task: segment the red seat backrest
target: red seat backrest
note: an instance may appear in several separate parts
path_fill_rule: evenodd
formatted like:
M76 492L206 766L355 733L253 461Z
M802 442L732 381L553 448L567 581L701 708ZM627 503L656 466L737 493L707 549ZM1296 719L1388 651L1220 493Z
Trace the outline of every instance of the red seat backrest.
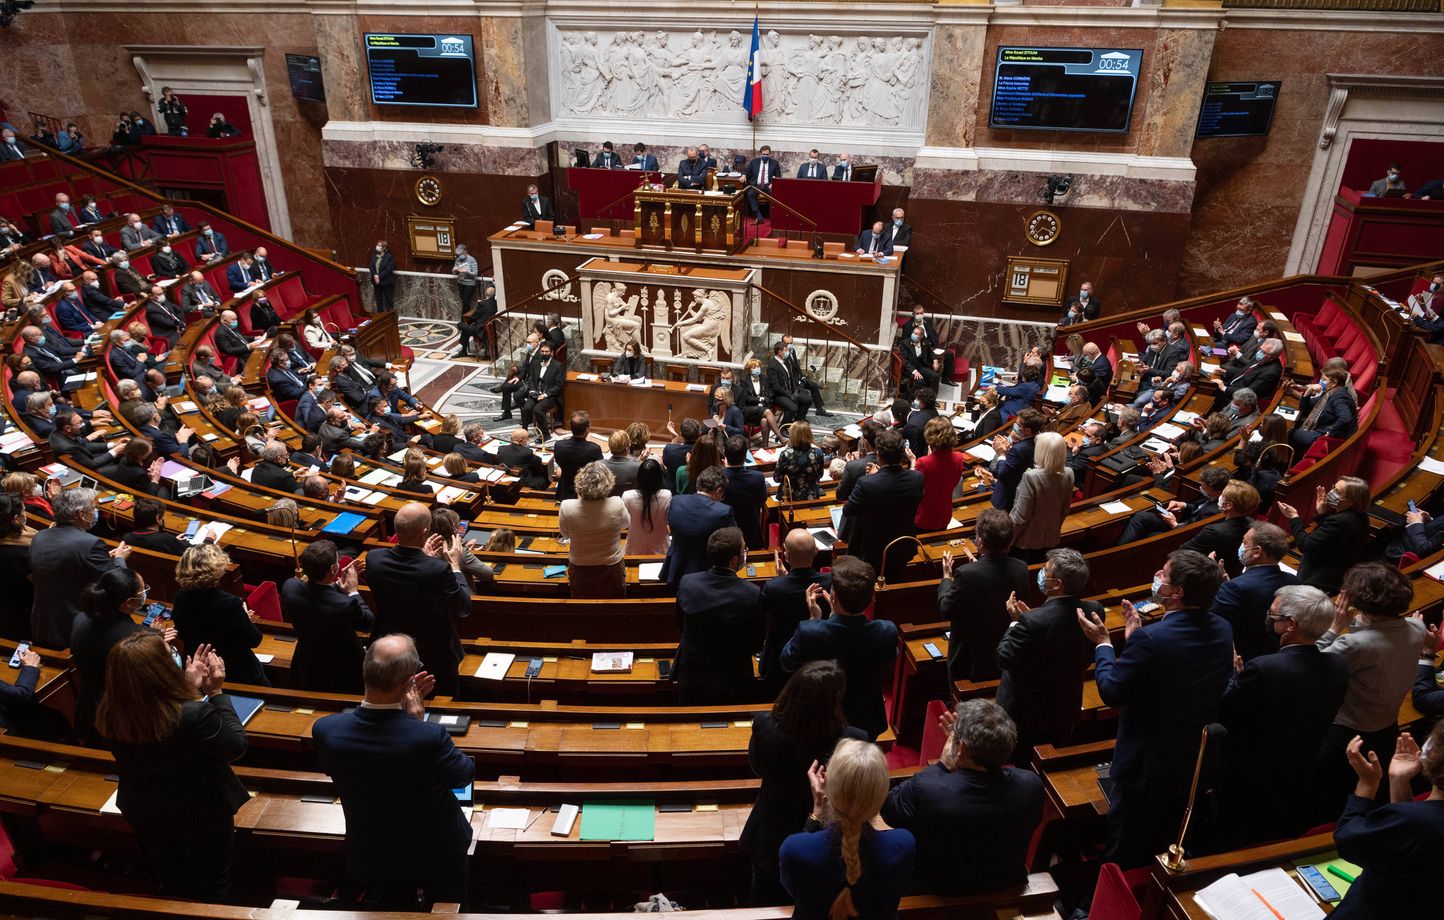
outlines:
M1369 393L1372 400L1372 384L1377 374L1378 364L1371 360L1365 360L1356 372L1351 367L1351 374L1356 392L1362 394ZM1359 416L1364 414L1362 409Z

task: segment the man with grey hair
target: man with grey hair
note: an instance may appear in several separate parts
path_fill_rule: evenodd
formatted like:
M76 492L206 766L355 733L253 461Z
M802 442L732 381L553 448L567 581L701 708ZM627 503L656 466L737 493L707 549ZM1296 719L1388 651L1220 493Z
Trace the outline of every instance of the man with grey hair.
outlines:
M1324 738L1342 704L1349 685L1349 669L1340 656L1323 653L1314 643L1330 626L1335 609L1327 595L1314 587L1294 584L1279 588L1265 616L1253 611L1280 647L1276 652L1262 655L1245 664L1235 656L1235 672L1223 697L1219 720L1227 729L1218 799L1223 814L1218 826L1226 837L1220 844L1231 850L1270 840L1298 837L1310 827L1311 784L1296 780L1309 776Z
M996 658L1003 675L996 699L1016 723L1020 742L1013 762L1029 763L1034 744L1064 742L1081 712L1083 684L1093 655L1092 646L1078 626L1076 610L1102 615L1103 609L1097 602L1080 600L1090 580L1090 568L1084 556L1074 549L1051 549L1037 577L1038 587L1048 600L1034 611L1014 595L1006 605L1014 620L997 645Z
M988 700L967 700L942 717L942 725L949 737L940 760L891 789L880 813L890 827L910 830L918 841L911 892L944 895L969 895L1023 884L1027 875L1026 855L1033 833L1041 821L1044 796L1042 780L1028 769L1006 766L1017 739L1017 730L1004 708Z
M93 489L77 487L64 490L53 501L54 525L35 534L30 547L30 563L34 594L31 616L31 637L37 645L63 650L70 646L72 623L82 611L81 599L86 589L106 570L124 562L131 548L123 542L115 550L108 550L102 541L88 532L98 522L97 493Z
M347 864L352 875L385 910L426 910L435 902L459 903L463 912L467 909L467 852L472 836L470 824L452 790L474 784L475 762L456 748L445 728L427 721L423 700L435 689L436 678L424 671L414 641L406 634L390 633L375 639L367 650L363 664L364 697L356 709L318 719L312 730L319 763L337 787L345 817ZM419 906L417 890L425 893Z
M1283 570L1279 563L1288 551L1290 543L1288 535L1282 528L1264 521L1256 521L1245 532L1237 555L1244 572L1225 582L1216 596L1212 612L1230 623L1233 633L1235 654L1245 663L1277 650L1276 632L1271 621L1262 620L1261 615L1280 589L1299 584L1296 575Z
M1129 407L1125 407L1118 412L1117 419L1118 433L1108 443L1108 449L1114 449L1128 443L1138 436L1141 417L1139 410Z
M256 486L274 489L289 494L300 494L302 489L288 467L290 451L285 442L278 440L270 440L265 443L259 452L259 459L252 468L251 483Z
M1242 371L1230 378L1215 378L1213 382L1220 390L1213 407L1213 411L1219 411L1230 402L1237 391L1244 388L1251 389L1256 395L1258 401L1266 401L1271 398L1282 378L1283 372L1282 357L1285 346L1281 339L1269 338L1261 342L1252 360Z
M1159 380L1152 386L1140 388L1138 393L1131 405L1135 408L1141 408L1149 402L1156 388L1165 388L1171 391L1175 401L1182 399L1191 385L1194 372L1194 366L1191 361L1181 360L1175 365L1169 375Z
M466 424L462 429L462 441L455 445L454 450L470 462L495 462L495 457L488 458L480 446L486 435L484 426L478 420Z
M701 190L706 188L707 174L707 167L705 161L700 158L698 148L694 146L686 149L684 158L680 161L677 170L677 185L678 189Z
M142 403L129 413L141 435L150 438L158 455L165 457L172 457L178 455L189 458L190 452L189 443L195 432L187 427L181 427L173 435L165 430L158 424L159 412L154 404Z
M1231 419L1229 435L1236 434L1245 427L1258 421L1259 417L1258 395L1252 389L1245 387L1239 389L1234 392L1228 406L1222 411Z

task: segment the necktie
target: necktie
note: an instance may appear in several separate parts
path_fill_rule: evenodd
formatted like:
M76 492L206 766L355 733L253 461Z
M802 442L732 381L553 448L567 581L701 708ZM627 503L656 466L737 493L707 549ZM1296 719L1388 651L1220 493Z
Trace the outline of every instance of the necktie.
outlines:
M847 165L844 170L843 181L850 181L850 165Z
M869 252L869 254L876 254L877 248L877 237L875 233L872 236Z
M759 184L762 185L767 185L767 162L764 160L761 165Z
M248 286L251 281L249 269L243 266L241 268L241 272L243 280Z

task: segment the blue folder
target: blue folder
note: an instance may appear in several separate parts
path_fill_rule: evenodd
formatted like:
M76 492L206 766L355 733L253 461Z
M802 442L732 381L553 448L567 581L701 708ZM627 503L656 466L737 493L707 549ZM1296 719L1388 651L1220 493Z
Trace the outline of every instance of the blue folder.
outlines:
M345 512L338 515L322 528L322 533L347 534L366 520L365 516L356 513Z

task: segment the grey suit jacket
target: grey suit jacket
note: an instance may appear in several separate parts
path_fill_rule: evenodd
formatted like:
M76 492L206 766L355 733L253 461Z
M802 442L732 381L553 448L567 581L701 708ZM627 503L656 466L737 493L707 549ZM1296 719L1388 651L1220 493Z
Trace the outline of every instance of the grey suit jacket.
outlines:
M36 534L32 541L30 553L34 598L31 620L32 637L36 644L55 649L69 648L73 620L81 611L80 601L85 589L97 579L102 572L118 564L109 554L105 544L98 538L72 525L57 524Z
M143 223L138 231L128 224L120 230L122 246L127 250L132 250L142 248L154 240L159 239L159 234Z

